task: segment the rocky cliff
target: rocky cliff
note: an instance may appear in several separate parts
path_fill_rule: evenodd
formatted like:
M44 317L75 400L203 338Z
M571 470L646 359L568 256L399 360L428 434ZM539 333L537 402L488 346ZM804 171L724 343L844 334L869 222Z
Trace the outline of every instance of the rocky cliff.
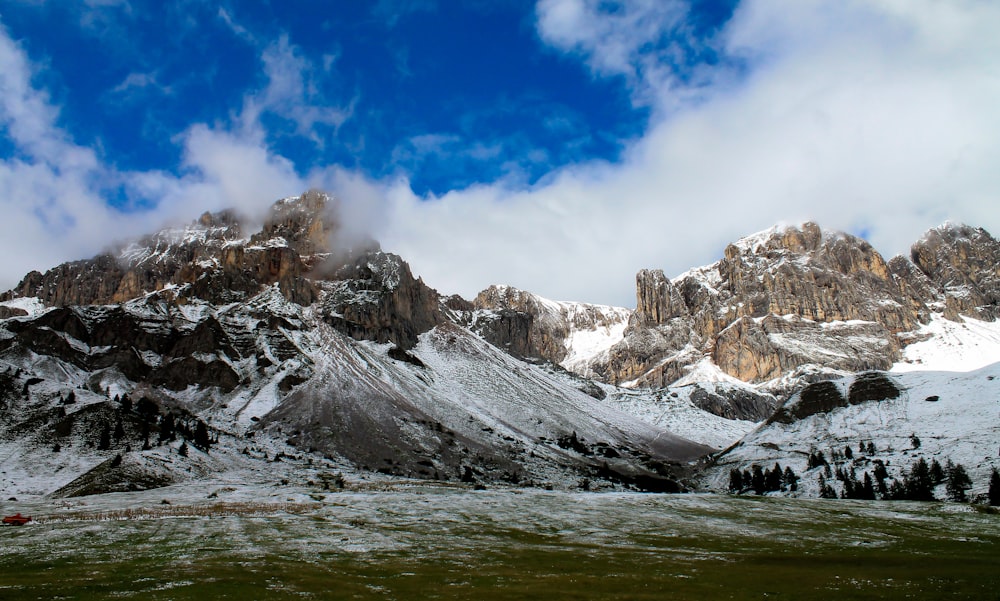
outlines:
M31 272L12 290L2 296L0 300L22 297L36 297L49 306L117 304L160 290L180 300L194 298L220 303L245 300L268 286L277 285L286 298L300 304L308 304L317 299L317 290L308 277L314 268L323 264L337 244L338 221L331 198L321 192L311 191L299 197L281 200L273 205L260 230L254 233L247 232L248 220L231 211L202 215L200 219L182 228L166 229L90 259L62 264L44 273Z
M962 314L992 321L997 313L999 243L983 230L949 224L933 230L913 246L910 259L898 256L888 262L864 240L844 233L823 231L813 222L799 226L774 228L727 246L720 261L668 281L660 271L641 271L637 276L637 307L622 342L613 349L602 373L609 382L633 381L641 385L662 385L681 378L692 363L708 355L724 373L749 382L761 382L781 377L807 365L851 372L872 369L886 369L897 359L900 348L913 337L908 335L937 312L953 319Z
M783 378L814 379L817 370L830 374L889 368L899 357L900 349L920 336L915 332L937 314L953 320L962 315L988 320L997 319L1000 293L1000 244L984 230L950 223L934 229L913 245L910 258L899 256L886 261L867 241L844 233L825 231L812 222L796 227L776 227L727 245L719 262L670 279L661 270L643 269L636 275L636 309L627 315L627 327L610 330L600 353L592 353L586 361L566 362L574 347L569 332L584 326L574 318L594 329L609 314L621 325L624 313L602 310L598 319L593 311L572 313L556 303L507 287L493 287L482 292L472 304L479 312L475 328L481 335L516 355L543 358L603 382L644 387L662 387L693 376L693 369L707 358L725 375L757 384Z
M494 285L484 290L467 306L453 305L453 318L474 331L488 341L517 357L528 358L543 358L586 377L593 377L591 366L603 360L611 346L619 340L631 312L623 308L574 302L554 301L508 286Z

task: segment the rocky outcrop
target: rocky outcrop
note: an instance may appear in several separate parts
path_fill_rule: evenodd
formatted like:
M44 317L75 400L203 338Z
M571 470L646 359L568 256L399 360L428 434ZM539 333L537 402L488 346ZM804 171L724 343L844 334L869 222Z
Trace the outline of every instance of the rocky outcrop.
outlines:
M621 339L621 333L634 312L623 308L574 302L552 301L531 293L508 286L494 285L480 292L467 308L450 301L455 321L475 332L488 341L517 357L541 359L557 364L586 377L601 377L597 372L608 348Z
M1000 314L1000 243L983 229L955 224L947 224L931 230L911 248L911 260L939 289L939 296L943 296L947 314L953 317L957 315L969 315L988 320L995 320Z
M901 392L893 380L884 373L872 371L859 374L851 384L845 397L839 386L831 381L822 381L808 385L799 393L791 398L769 419L768 423L790 424L816 414L828 413L838 408L874 401L878 402L899 398Z
M815 223L806 223L798 227L776 227L728 245L718 263L691 271L671 281L658 270L641 270L636 277L636 308L623 339L593 371L606 382L661 386L683 377L690 366L708 356L727 374L751 383L774 379L811 363L835 370L887 369L898 358L901 347L917 338L913 333L936 312L956 320L960 314L991 320L997 318L1000 289L1000 244L983 230L950 224L933 230L912 247L912 260L898 256L887 262L867 241L844 233L822 231Z
M697 407L708 412L728 419L753 421L757 422L765 420L773 414L778 405L777 399L769 394L756 392L745 387L729 386L719 383L702 383L693 385L689 397L692 403Z
M286 333L296 326L287 320L275 321L273 330L265 321L251 331L246 321L223 322L210 315L192 324L183 313L164 310L164 306L155 301L150 304L138 303L128 306L88 307L67 307L54 309L30 320L10 321L5 328L14 335L0 340L0 356L15 357L27 352L60 360L81 370L95 374L111 371L137 383L179 392L193 385L206 389L215 387L227 393L239 385L242 379L233 366L243 360L273 356L281 353L272 340L287 337ZM95 377L95 392L101 392L100 377Z
M477 322L482 326L474 329L494 345L510 350L513 354L525 357L542 357L558 363L565 358L567 351L564 343L569 333L570 324L558 307L548 305L540 298L530 293L508 286L494 285L480 292L472 302L473 309L488 312Z
M31 272L12 290L0 298L36 297L49 306L65 306L121 303L158 290L180 302L193 298L221 304L244 300L275 284L286 298L300 304L310 304L319 294L310 277L312 270L329 257L339 225L330 205L332 198L312 190L299 197L280 200L273 206L260 231L247 237L242 219L234 212L206 213L198 220L183 228L167 229L91 259L62 264L44 273Z
M634 318L638 323L658 325L664 324L675 318L689 315L689 310L680 292L664 274L662 270L642 270L636 275L637 305Z
M321 284L324 294L321 304L321 312L325 321L338 330L354 338L393 343L401 349L409 349L415 345L419 336L445 320L438 293L413 276L408 265L398 256L378 251L372 251L340 269L332 276L332 280Z
M0 320L7 319L14 317L27 316L28 312L21 308L4 306L0 306Z

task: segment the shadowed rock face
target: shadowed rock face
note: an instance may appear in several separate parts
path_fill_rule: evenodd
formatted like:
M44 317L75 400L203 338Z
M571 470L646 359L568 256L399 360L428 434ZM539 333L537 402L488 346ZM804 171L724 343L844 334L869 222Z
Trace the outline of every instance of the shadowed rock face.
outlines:
M232 326L224 326L212 316L192 326L183 317L164 312L150 314L127 310L120 306L91 309L69 307L52 310L33 320L11 321L5 327L15 335L0 341L0 355L18 354L26 350L44 356L56 358L89 372L113 368L131 380L178 391L190 386L217 387L224 391L231 391L241 380L229 363L254 354L257 348L245 344L239 332ZM155 355L155 360L143 358Z
M699 408L727 419L757 421L763 421L773 414L777 405L777 401L773 396L765 394L756 394L746 389L726 388L719 390L710 390L701 385L696 385L690 396L691 402Z
M395 343L398 348L409 349L415 345L420 334L445 321L439 295L419 278L414 278L408 265L398 256L377 251L373 251L342 267L332 277L332 281L321 283L325 295L321 303L321 310L325 321L338 330L356 339Z
M807 386L796 396L788 400L767 422L788 424L821 413L828 413L837 408L869 402L877 402L899 398L901 392L894 382L884 372L867 372L858 375L849 387L846 397L836 383L829 381L816 382Z
M946 316L969 315L987 320L995 320L1000 314L1000 243L984 230L963 225L948 224L931 230L911 248L911 260L943 293ZM924 302L931 302L938 299L933 297Z

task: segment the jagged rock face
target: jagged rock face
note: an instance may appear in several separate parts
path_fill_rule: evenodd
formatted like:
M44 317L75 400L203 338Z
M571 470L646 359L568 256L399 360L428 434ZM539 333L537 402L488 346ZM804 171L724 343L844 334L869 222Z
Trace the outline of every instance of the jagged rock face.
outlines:
M837 369L886 368L899 350L894 334L915 328L922 316L912 311L912 298L905 295L893 278L887 263L867 242L844 234L824 234L816 224L808 223L799 228L773 229L728 246L718 264L692 271L672 282L659 271L642 270L637 277L637 309L625 334L625 340L612 351L604 373L610 383L635 382L641 385L665 385L685 375L686 368L708 354L724 372L745 381L758 382L773 379L804 363L822 361ZM802 351L808 344L819 350L820 356Z
M191 386L232 391L243 380L232 365L245 360L254 360L261 366L269 363L267 357L286 355L289 344L285 333L298 327L285 319L253 320L234 319L223 321L211 315L192 323L183 313L171 309L169 303L153 302L129 305L56 308L30 320L10 320L5 329L14 335L0 340L0 355L14 361L28 353L55 358L91 374L89 387L95 392L103 392L103 381L120 376L138 384L180 392Z
M690 394L690 400L698 407L713 414L729 419L755 421L762 421L771 416L777 407L777 400L769 394L755 393L743 388L729 387L718 384L710 387L700 384L696 384Z
M567 352L564 342L569 333L569 323L550 307L543 305L535 295L509 286L492 286L479 293L472 303L474 309L495 312L495 318L482 320L483 328L476 329L482 336L495 345L522 357L543 357L557 363L564 359Z
M963 225L947 224L930 231L919 241L911 247L911 261L935 284L944 292L947 314L951 316L960 314L976 316L982 319L995 320L1000 314L1000 243L984 230Z
M664 274L662 270L642 270L636 275L637 303L634 319L640 323L661 325L675 318L689 315L688 308L680 292Z
M251 297L266 287L276 284L286 298L300 304L309 304L317 298L317 289L307 277L313 267L321 263L331 252L331 240L338 226L327 206L331 199L322 193L310 191L300 197L281 200L273 206L261 230L247 238L242 221L232 210L204 216L184 228L165 230L132 243L117 251L105 253L92 259L63 264L43 273L31 272L3 298L36 297L49 306L91 305L121 303L154 291L167 290L177 299L196 298L216 303L238 302Z
M663 386L684 376L692 364L707 355L726 373L745 381L760 382L776 378L808 363L836 370L889 369L902 345L914 339L912 333L936 311L952 319L961 314L995 320L1000 296L1000 244L985 231L964 226L946 226L933 230L912 248L912 261L899 256L888 262L865 241L847 234L823 232L816 224L807 223L799 227L774 228L727 246L719 263L691 271L671 282L659 270L641 270L637 276L637 306L623 339L593 371L607 382Z
M413 348L420 334L445 321L438 293L424 284L422 279L414 278L408 265L398 256L373 250L337 271L330 282L323 282L324 297L321 302L321 310L325 321L340 331L356 339L390 342L402 349Z
M634 313L622 308L573 302L552 301L512 287L494 285L479 293L469 307L449 301L448 305L455 321L469 328L493 344L520 358L536 358L552 362L586 377L604 378L600 374L608 348L619 340L628 320L632 318Z

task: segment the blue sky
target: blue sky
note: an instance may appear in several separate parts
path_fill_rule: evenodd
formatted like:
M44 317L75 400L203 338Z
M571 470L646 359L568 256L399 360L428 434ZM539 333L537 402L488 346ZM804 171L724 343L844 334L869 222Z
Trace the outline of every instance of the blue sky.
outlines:
M257 212L274 200L316 185L338 195L351 229L376 236L442 292L470 296L490 283L510 283L551 297L630 305L635 270L657 266L672 274L717 259L726 242L776 223L815 219L825 227L863 233L886 254L900 252L924 230L949 218L997 229L998 100L1000 9L990 3L821 1L539 0L269 2L0 0L0 202L9 218L0 228L8 261L0 270L0 287L9 288L29 269L45 269L60 261L92 255L119 239L230 205Z

